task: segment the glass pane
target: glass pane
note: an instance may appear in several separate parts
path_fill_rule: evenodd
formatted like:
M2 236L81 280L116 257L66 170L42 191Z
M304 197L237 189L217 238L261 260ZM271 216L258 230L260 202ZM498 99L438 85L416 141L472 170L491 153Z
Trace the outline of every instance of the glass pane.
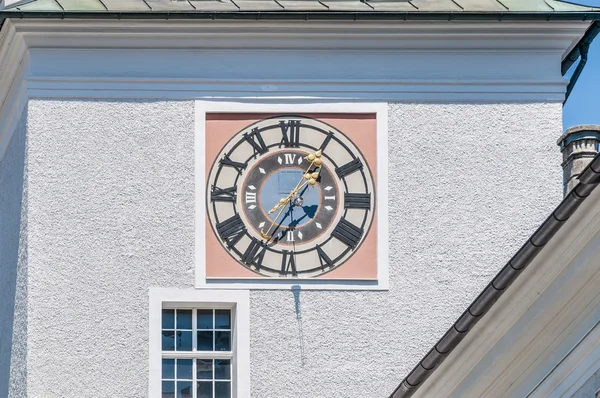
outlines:
M197 385L197 398L213 398L212 391L212 381L210 382L198 382Z
M231 371L230 360L215 360L215 379L221 379L230 380L231 378Z
M213 329L213 310L199 310L201 309L197 310L197 328L200 329Z
M230 331L219 331L215 332L215 351L230 351L231 349L230 339L231 333Z
M162 378L165 379L175 379L174 370L174 359L163 359L162 362Z
M162 329L175 329L174 324L174 310L170 309L163 309L162 312Z
M177 398L193 398L192 383L191 381L178 381L177 384Z
M201 331L197 332L197 350L202 351L212 351L213 349L213 332L211 331Z
M231 398L231 383L229 382L222 382L216 381L215 384L215 398Z
M177 310L177 329L192 329L192 311L190 310Z
M205 379L212 380L213 378L213 363L212 359L197 359L197 378L200 379Z
M215 329L231 329L230 314L230 310L216 310L215 313Z
M177 331L177 346L176 350L179 351L191 351L192 349L192 332L190 331Z
M163 331L162 334L162 350L165 351L172 351L174 350L175 332L173 331Z
M183 379L193 380L193 360L191 359L178 359L177 362L177 378L178 380Z
M175 385L173 381L163 381L162 384L162 398L175 398Z

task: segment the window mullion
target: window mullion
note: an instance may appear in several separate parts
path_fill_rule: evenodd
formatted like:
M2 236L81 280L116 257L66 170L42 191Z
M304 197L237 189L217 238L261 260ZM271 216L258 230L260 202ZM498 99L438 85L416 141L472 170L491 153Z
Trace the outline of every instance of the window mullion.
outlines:
M193 309L192 316L192 351L195 352L197 351L197 309ZM192 390L192 397L197 398L197 358L193 359Z

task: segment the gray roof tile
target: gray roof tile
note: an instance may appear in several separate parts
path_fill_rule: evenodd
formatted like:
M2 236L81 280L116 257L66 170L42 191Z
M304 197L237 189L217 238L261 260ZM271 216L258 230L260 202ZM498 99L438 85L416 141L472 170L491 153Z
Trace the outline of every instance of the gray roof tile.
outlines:
M363 0L329 0L321 2L316 0L288 0L284 1L266 0L233 0L235 5L227 1L203 0L22 0L10 6L5 10L34 11L99 11L117 12L206 11L219 11L232 9L247 11L281 11L283 5L283 10L290 11L322 11L328 9L334 11L371 12L375 11L390 12L411 12L415 13L444 12L502 13L523 12L578 12L600 11L600 9L558 0Z

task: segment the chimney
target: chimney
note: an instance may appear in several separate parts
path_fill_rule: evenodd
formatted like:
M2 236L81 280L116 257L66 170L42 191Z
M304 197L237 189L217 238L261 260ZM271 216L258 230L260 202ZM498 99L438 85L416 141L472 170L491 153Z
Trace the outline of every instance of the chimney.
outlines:
M563 157L562 167L563 169L563 194L566 196L579 182L578 177L581 172L597 154L600 141L600 125L579 125L567 129L557 142L560 147Z

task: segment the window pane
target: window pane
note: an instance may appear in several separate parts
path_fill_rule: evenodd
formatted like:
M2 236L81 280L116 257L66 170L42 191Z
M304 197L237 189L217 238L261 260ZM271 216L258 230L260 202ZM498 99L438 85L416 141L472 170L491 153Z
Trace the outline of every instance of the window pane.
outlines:
M215 384L215 398L231 398L231 383L229 382L222 382L216 381Z
M170 309L163 309L162 312L162 329L174 329L174 310Z
M230 360L215 360L215 379L221 379L230 380L231 378L230 364Z
M192 349L192 332L190 331L177 331L177 351L191 351Z
M162 398L175 398L175 386L173 381L163 381L162 384Z
M202 351L212 351L213 349L213 332L211 331L199 331L197 334L197 350Z
M178 381L177 384L177 392L178 390L177 398L193 398L192 383L191 381L186 381L182 382Z
M230 351L231 349L230 339L231 333L230 331L218 331L216 332L215 333L215 350L218 351Z
M162 378L165 379L175 379L174 370L174 359L163 359L162 362Z
M197 310L197 328L200 329L213 329L213 310L199 310L201 309Z
M190 310L177 310L177 329L192 329L192 311Z
M163 331L162 334L162 350L165 351L172 351L174 350L175 332L173 331Z
M215 329L231 329L230 314L230 310L216 310L215 313Z
M212 391L212 381L210 382L198 382L197 385L197 398L213 398Z
M213 360L211 359L197 359L197 378L200 379L205 379L212 380L213 378Z
M186 379L190 380L194 377L192 377L193 373L193 360L191 359L178 359L177 362L177 378L178 380L182 379Z

